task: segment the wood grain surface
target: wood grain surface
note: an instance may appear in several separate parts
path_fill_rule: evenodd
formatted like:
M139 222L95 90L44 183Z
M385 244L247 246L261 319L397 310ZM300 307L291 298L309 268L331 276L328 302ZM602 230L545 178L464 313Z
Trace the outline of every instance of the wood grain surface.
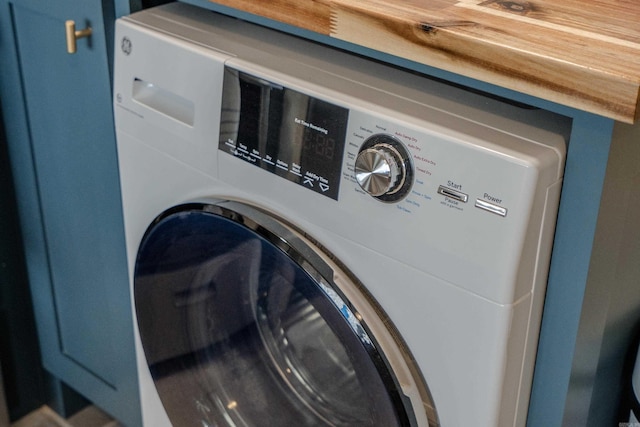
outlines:
M428 65L629 123L637 120L640 91L640 1L636 0L258 0L210 0L217 3Z

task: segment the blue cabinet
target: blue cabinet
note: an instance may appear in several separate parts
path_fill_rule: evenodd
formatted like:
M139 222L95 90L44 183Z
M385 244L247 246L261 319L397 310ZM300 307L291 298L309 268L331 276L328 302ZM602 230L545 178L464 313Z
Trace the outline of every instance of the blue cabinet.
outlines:
M110 69L107 52L112 40L105 37L114 20L114 6L98 0L50 2L1 0L0 5L0 90L7 131L28 269L44 366L55 376L129 426L141 425L135 366L132 319L128 283L111 102ZM65 20L74 20L78 29L92 27L92 36L78 40L76 54L67 54Z

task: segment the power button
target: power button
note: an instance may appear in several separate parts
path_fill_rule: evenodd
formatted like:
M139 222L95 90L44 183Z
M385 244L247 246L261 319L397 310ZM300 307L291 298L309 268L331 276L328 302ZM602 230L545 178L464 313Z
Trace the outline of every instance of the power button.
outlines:
M503 207L483 200L477 199L475 203L475 207L484 210L498 215L506 218L507 213L507 209Z

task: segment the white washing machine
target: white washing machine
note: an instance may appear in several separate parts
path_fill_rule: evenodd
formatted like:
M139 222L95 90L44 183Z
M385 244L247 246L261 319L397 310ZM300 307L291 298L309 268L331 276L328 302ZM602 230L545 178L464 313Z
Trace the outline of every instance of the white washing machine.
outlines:
M277 32L182 4L171 4L126 17L117 22L114 102L144 426L511 426L525 423L564 161L565 135L570 123L551 113L514 105Z

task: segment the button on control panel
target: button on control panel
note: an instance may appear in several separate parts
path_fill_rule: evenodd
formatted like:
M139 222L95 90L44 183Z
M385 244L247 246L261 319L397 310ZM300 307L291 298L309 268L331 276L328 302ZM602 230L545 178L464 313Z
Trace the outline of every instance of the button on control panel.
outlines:
M452 199L462 202L466 203L468 200L468 195L459 191L455 190L452 189L442 185L440 185L437 191L438 193L439 194Z
M485 201L486 200L477 199L475 203L475 207L498 215L506 218L507 213L507 209L501 206Z

